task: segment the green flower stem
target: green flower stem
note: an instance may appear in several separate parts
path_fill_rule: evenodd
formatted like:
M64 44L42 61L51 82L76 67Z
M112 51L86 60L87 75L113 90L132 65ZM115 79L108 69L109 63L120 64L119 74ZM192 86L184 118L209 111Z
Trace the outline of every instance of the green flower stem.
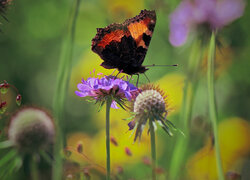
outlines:
M56 88L53 105L53 109L54 113L56 130L56 137L54 149L54 160L55 158L53 165L53 180L61 180L62 178L62 163L61 152L63 145L63 140L61 126L60 120L61 122L63 118L64 107L65 103L65 99L67 91L68 84L71 71L72 58L73 54L74 42L76 22L80 5L80 0L76 0L76 1L72 3L75 3L73 14L72 18L70 18L68 24L68 28L69 28L65 35L65 39L63 40L60 58L57 79Z
M188 126L190 122L193 104L194 93L197 85L198 79L198 72L201 60L203 56L203 48L201 48L201 42L197 40L193 45L192 48L188 62L187 71L187 78L185 82L183 96L182 108L179 120L178 125L184 133L185 137L178 135L176 143L174 149L170 167L170 179L177 179L177 178L180 174L180 169L184 162L185 152L186 154L188 144L189 142L189 131Z
M31 162L31 172L32 180L38 180L39 179L39 175L38 166L37 167L38 163L36 160L37 159L35 153L32 157Z
M185 136L185 137L179 135L177 138L177 141L174 148L174 152L172 158L170 168L170 178L168 179L177 179L177 178L180 174L180 169L184 162L185 153L186 153L189 141L189 134L187 125L190 120L191 116L192 107L193 97L192 92L189 96L188 93L188 89L193 89L193 84L191 83L186 83L186 85L184 89L183 102L183 106L181 116L181 118L179 119L183 120L183 127L182 131L184 132Z
M106 167L107 171L106 178L108 180L110 180L110 112L111 100L109 97L106 102Z
M209 47L208 60L207 75L208 91L209 111L209 113L212 124L214 136L214 140L216 159L216 163L217 167L218 175L219 180L224 180L224 176L221 159L220 154L219 140L218 135L217 118L217 114L215 98L214 78L214 69L215 49L216 45L215 36L215 32L213 32L211 38Z
M155 172L156 166L156 148L155 137L155 133L154 129L153 122L151 119L149 122L150 129L151 143L151 152L152 168L152 180L156 180L156 170Z

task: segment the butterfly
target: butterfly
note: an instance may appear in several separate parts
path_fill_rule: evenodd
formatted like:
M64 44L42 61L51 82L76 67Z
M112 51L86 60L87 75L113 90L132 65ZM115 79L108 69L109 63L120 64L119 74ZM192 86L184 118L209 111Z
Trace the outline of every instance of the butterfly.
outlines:
M144 66L142 64L146 55L151 39L154 29L156 22L156 15L155 11L142 10L139 15L132 18L126 20L122 24L118 23L114 23L104 28L97 28L97 32L96 36L92 40L92 51L98 54L104 62L100 65L107 69L117 69L121 72L130 75L143 73L148 69Z

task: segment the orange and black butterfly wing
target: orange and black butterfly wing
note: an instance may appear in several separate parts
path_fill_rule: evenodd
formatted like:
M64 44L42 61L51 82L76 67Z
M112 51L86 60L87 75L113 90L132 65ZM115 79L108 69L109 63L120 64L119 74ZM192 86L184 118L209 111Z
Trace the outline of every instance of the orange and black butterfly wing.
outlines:
M122 24L111 24L105 28L101 28L97 29L97 35L93 38L92 43L92 50L98 54L104 61L101 65L108 69L117 68L118 70L131 75L144 72L148 69L142 66L152 35L154 28L156 20L156 16L154 11L150 11L144 10L137 16L133 18L127 20Z
M151 40L155 25L156 21L156 16L155 11L151 11L143 10L139 15L125 21L125 23L131 35L136 42L138 54L141 51L147 51L148 48ZM144 60L146 53L143 53L144 56L140 58L138 63L142 64Z

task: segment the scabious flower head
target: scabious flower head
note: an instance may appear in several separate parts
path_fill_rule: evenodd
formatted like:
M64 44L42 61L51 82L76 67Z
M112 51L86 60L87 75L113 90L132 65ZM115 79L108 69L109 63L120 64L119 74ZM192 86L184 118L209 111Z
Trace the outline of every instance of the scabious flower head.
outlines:
M134 129L135 127L136 131L134 141L136 141L137 137L141 137L142 132L148 120L153 122L154 127L156 130L156 126L155 122L156 122L170 135L172 135L170 128L171 127L175 128L173 124L169 121L166 118L168 111L168 106L167 97L165 93L157 86L151 85L146 85L141 88L141 92L139 93L135 99L133 106L134 119L130 122L128 123L129 129L130 130Z
M111 107L117 109L117 102L122 108L124 104L124 100L129 100L129 101L133 98L137 91L137 88L132 84L122 79L118 78L114 76L105 76L103 77L96 77L98 78L93 77L89 78L86 80L83 79L81 84L80 82L77 87L78 87L79 91L75 91L76 95L82 97L90 97L98 102L101 102L102 105L107 99L107 98L111 98L112 102Z
M18 148L20 152L28 153L37 152L42 149L46 148L46 146L53 142L55 133L54 126L52 119L45 111L37 108L31 107L27 107L20 109L11 119L10 125L8 130L9 140Z
M189 33L194 30L197 29L206 33L216 29L220 29L224 26L227 25L236 19L242 16L244 10L245 4L243 0L183 0L174 12L170 15L170 32L169 39L171 44L175 46L179 46L183 45L186 41Z

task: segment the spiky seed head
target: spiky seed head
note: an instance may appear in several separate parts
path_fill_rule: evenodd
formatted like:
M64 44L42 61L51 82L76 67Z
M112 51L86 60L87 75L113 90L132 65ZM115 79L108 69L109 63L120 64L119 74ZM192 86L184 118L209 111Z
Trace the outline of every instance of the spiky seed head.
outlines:
M154 112L161 113L165 112L165 106L166 106L164 98L157 90L152 89L150 90L145 90L140 93L136 98L134 105L134 111L136 114L140 114L143 115L148 112Z
M12 118L10 124L8 133L9 137L9 138L20 151L26 153L31 153L36 152L47 147L47 145L53 142L55 133L54 126L52 119L45 111L37 108L31 107L27 107L20 109Z

